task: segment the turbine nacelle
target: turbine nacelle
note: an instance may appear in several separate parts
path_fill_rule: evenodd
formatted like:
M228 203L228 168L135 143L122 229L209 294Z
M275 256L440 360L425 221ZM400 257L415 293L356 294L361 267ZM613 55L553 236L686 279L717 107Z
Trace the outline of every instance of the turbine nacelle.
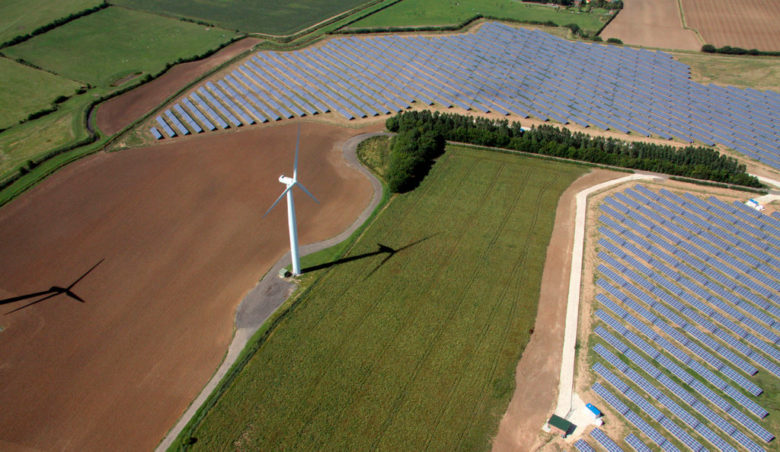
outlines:
M287 177L283 175L280 175L278 179L280 183L287 185L285 186L290 186L295 184L296 180L292 178Z

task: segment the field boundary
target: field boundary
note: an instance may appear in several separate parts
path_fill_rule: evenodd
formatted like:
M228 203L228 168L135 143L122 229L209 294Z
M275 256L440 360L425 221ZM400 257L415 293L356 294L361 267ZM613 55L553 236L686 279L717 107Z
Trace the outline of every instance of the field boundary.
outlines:
M688 26L687 21L685 17L684 8L682 4L682 0L675 0L678 8L682 29L694 32L696 36L700 42L703 46L706 42L702 36L697 29Z
M290 264L290 256L289 251L264 275L260 281L243 299L236 311L235 321L236 329L226 356L213 376L177 422L161 441L155 450L160 451L186 449L189 436L220 398L224 392L279 323L292 311L304 295L316 287L319 277L295 297L291 298L295 284L278 278L279 271ZM385 135L382 131L358 135L349 139L342 144L342 153L348 165L358 170L370 180L373 191L372 198L368 205L349 228L335 237L301 247L301 255L306 256L345 242L354 242L377 215L389 199L388 192L381 181L366 167L361 164L356 154L357 144L371 137Z
M0 43L0 49L12 46L26 41L38 35L45 33L70 22L112 6L105 0L101 4L96 6L75 12L69 15L54 20L46 24L36 28L27 34L22 35L18 35L5 42Z
M150 75L138 79L137 83L126 86L94 99L88 103L81 114L82 118L82 125L88 134L87 138L55 148L30 160L33 164L33 168L28 172L22 174L18 168L8 176L0 181L0 208L67 164L98 151L107 147L124 134L144 121L177 96L197 83L252 51L243 52L232 59L218 66L184 87L168 98L148 114L139 119L110 137L104 137L97 127L91 123L95 120L94 113L98 105L112 98L123 94L161 77L176 65L200 60L208 57L237 41L246 38L246 35L238 35L216 48L190 58L181 58L175 64L167 63L165 68L156 75ZM83 153L73 153L73 157L62 161L54 167L42 171L38 169L55 157L100 141L102 137L107 139L99 144L97 149L88 150ZM30 178L24 186L11 190L15 183L24 178ZM54 113L55 109L48 113Z
M608 181L588 188L576 194L576 208L570 277L568 290L565 327L559 382L558 398L554 414L565 418L570 414L572 407L572 398L573 392L579 307L584 253L586 211L588 198L591 194L600 190L634 180L649 179L656 179L657 176L642 174L634 174L625 177Z

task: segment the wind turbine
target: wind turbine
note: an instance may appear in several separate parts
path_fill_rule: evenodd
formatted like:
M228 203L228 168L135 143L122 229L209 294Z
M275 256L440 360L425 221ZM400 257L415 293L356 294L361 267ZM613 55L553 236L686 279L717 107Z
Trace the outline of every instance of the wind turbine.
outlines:
M317 203L319 202L304 185L297 181L297 173L298 157L300 137L300 125L298 131L295 152L293 176L291 178L281 175L278 180L287 187L284 190L281 194L266 212L263 218L277 205L282 198L286 196L288 213L288 222L292 267L292 272L295 276L300 275L300 265L296 221L293 194L293 187L298 186Z

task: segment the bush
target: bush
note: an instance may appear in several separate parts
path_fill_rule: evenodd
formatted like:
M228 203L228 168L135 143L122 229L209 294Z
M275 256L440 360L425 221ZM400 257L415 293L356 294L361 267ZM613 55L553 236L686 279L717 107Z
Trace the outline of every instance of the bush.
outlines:
M703 52L710 53L714 53L718 50L713 45L709 44L704 44L706 45L703 45L701 51Z
M418 186L430 169L434 159L443 152L445 144L444 137L429 126L421 128L415 127L410 127L399 132L394 138L391 145L389 165L386 177L389 188L392 192L401 193L412 190Z
M612 37L607 39L607 43L620 44L622 45L623 44L622 40Z

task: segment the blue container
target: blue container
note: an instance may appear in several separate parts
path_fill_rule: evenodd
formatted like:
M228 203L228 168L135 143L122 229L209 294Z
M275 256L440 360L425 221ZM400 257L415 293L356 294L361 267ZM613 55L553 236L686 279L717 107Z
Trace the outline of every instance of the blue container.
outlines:
M598 418L602 416L602 414L595 406L590 403L586 404L586 407Z

